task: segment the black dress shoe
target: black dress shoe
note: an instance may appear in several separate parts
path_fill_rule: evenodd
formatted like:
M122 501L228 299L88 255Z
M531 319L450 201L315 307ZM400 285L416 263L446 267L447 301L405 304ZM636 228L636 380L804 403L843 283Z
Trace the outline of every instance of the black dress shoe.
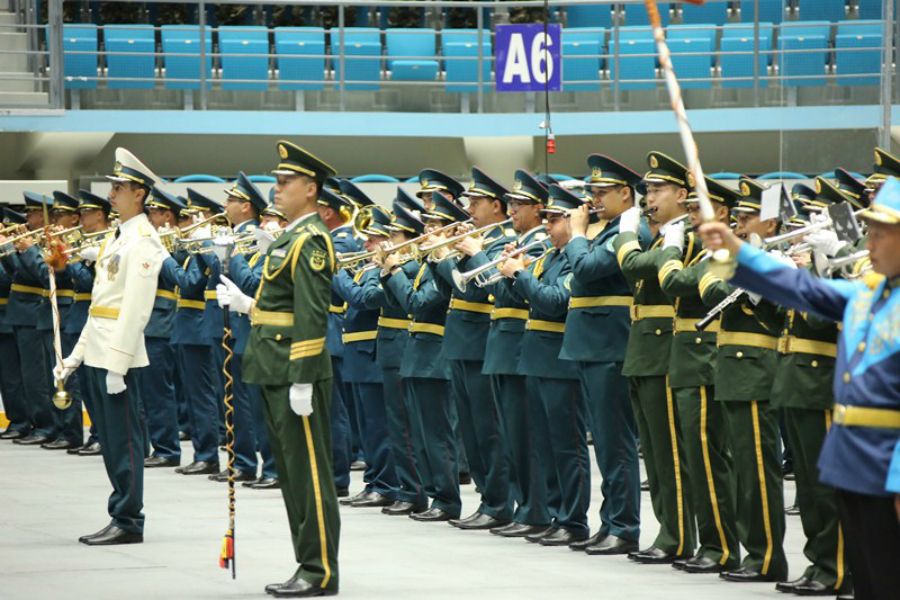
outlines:
M94 456L101 455L102 451L101 446L99 442L95 442L85 446L78 450L78 456Z
M789 581L777 582L775 587L777 591L785 593L792 593L795 586L809 582L812 579L804 575L797 579Z
M542 531L529 535L525 536L526 541L533 543L539 543L541 539L554 533L560 528L555 526L550 526Z
M190 441L191 439L191 435L183 431L179 431L178 436L179 441Z
M614 535L608 535L600 541L595 544L587 546L584 551L590 555L620 555L629 554L638 550L638 542L626 540Z
M80 537L78 541L81 543L86 543L86 541L93 538L102 536L109 532L110 529L115 526L111 523L99 531L92 534L85 535Z
M415 513L425 512L427 509L427 505L416 505L415 503L402 501L396 501L392 504L384 507L381 511L384 514L394 516L408 515Z
M426 511L419 513L413 513L409 514L409 518L422 522L433 522L448 521L452 518L450 514L439 508L433 507Z
M365 497L359 500L352 502L349 506L360 508L386 507L393 504L393 500L392 500L380 493L372 491L368 493Z
M525 537L529 535L533 535L544 531L549 527L545 525L532 525L516 523L511 523L503 527L491 529L491 533L502 537L509 538Z
M718 573L727 569L717 561L707 557L698 555L688 559L679 559L673 562L673 567L678 568L688 573L697 574ZM678 564L684 565L681 567L677 567Z
M31 434L31 435L23 437L13 440L13 443L23 445L29 446L34 445L40 445L52 441L48 437L40 435Z
M476 511L476 512L464 518L460 518L452 519L448 522L453 526L458 527L460 524L478 519L482 514L480 511Z
M185 475L192 475L213 474L219 472L219 464L215 462L196 461L184 467L177 467L174 472Z
M277 598L291 598L306 597L327 596L336 595L338 590L326 590L307 582L303 579L298 577L275 588L269 593Z
M647 549L629 553L628 558L642 564L669 564L680 557L668 553L654 546L647 548Z
M257 479L254 473L239 471L239 470L235 472L234 482L253 482ZM217 482L228 482L228 472L227 469L212 475L207 476L209 480Z
M61 438L56 440L42 444L41 445L42 449L55 450L66 450L80 448L82 445L74 443Z
M811 578L806 578L805 581L797 581L790 591L797 595L804 596L831 596L835 595L835 590L833 586L829 586ZM776 589L779 589L778 584L776 584Z
M796 503L786 508L785 509L785 514L791 516L796 516L800 515L800 508Z
M367 465L364 461L360 460L356 460L351 463L350 467L350 471L364 471Z
M351 497L343 497L339 502L340 505L349 506L354 502L363 499L369 492L364 488L364 489Z
M252 489L280 489L280 481L276 478L263 477L252 482L245 482L244 485Z
M83 448L85 447L85 445L81 445L83 446L74 447L67 449L66 452L69 455L78 455L79 451Z
M472 483L472 479L470 473L465 472L461 472L458 477L459 485L468 485Z
M102 545L111 545L134 544L143 542L143 537L142 533L138 533L128 532L112 524L105 532L99 535L86 537L82 542L87 545L95 546Z
M597 544L605 538L608 534L598 532L593 535L583 540L574 542L569 545L570 549L574 551L584 551L589 546Z
M541 538L538 543L543 546L568 546L570 543L584 539L588 537L586 534L580 534L572 532L564 528L560 528L554 532Z
M777 578L771 575L764 575L759 572L743 567L730 571L724 571L719 574L719 577L727 581L736 582L769 582L776 581Z
M178 467L180 464L180 459L167 459L163 457L156 456L152 456L144 460L144 468L151 468Z
M11 429L8 429L1 434L0 435L0 439L5 440L14 440L22 438L27 436L27 434L23 432Z
M487 530L504 526L511 522L507 519L501 519L482 513L477 518L461 522L455 526L462 530Z

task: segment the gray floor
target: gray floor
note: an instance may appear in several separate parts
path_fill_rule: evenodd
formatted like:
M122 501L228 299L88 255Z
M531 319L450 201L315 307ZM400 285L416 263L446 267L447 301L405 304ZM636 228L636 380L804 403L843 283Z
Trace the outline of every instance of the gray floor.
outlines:
M280 492L239 489L237 499L238 580L234 581L217 565L220 542L226 526L226 487L201 478L178 476L170 470L147 470L145 480L146 542L140 545L105 548L78 545L77 538L107 525L106 502L109 488L101 458L77 457L0 441L0 599L53 599L71 597L95 600L130 598L264 598L263 585L286 579L294 569ZM622 557L590 557L562 548L544 548L518 540L504 540L484 532L462 532L444 524L420 524L403 517L386 517L374 509L342 509L341 597L368 599L475 598L627 598L706 599L785 598L769 584L737 584L721 582L716 576L685 575L665 566L640 566ZM799 576L805 566L799 517L788 517L786 546L793 576ZM657 531L647 494L643 494L643 545L648 545ZM596 525L599 495L599 476L594 469L592 525ZM464 513L477 507L473 485L464 487ZM785 495L793 499L793 483L786 482ZM356 472L351 492L360 487Z

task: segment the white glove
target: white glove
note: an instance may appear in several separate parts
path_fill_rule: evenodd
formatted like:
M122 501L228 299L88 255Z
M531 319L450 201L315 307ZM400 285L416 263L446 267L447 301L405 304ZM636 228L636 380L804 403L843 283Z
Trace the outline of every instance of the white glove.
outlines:
M821 229L812 232L804 237L804 241L810 244L814 251L825 255L831 257L835 256L847 243L839 239L836 232L830 229Z
M254 302L252 298L241 291L239 287L226 276L220 275L220 283L216 286L217 294L217 302L222 307L228 306L233 311L242 314L248 314L251 310Z
M81 364L81 360L70 356L63 359L61 364L57 363L53 370L53 374L55 381L65 381Z
M768 252L770 256L785 266L789 268L795 269L797 268L796 264L791 257L784 253L777 250Z
M93 246L82 249L79 253L80 258L84 261L91 262L96 262L99 256L99 247L95 246Z
M217 257L220 263L225 261L228 257L229 247L233 246L235 242L234 236L218 236L213 241L212 250L213 254Z
M107 371L106 380L107 395L114 395L123 393L127 388L123 374L119 374L111 371Z
M257 228L252 232L257 243L258 250L261 254L265 254L275 239L274 235L268 231L262 228Z
M212 228L210 224L206 224L193 230L190 236L191 239L201 239L210 238L212 235Z
M685 225L684 221L668 225L665 232L663 248L667 248L671 247L676 248L680 251L683 251L685 239Z
M619 232L630 232L636 234L638 233L640 221L640 211L636 206L628 209L620 215L619 228Z
M307 383L303 384L295 383L290 387L289 396L290 406L293 412L300 416L308 416L312 414L313 410L312 402L313 388L312 384Z

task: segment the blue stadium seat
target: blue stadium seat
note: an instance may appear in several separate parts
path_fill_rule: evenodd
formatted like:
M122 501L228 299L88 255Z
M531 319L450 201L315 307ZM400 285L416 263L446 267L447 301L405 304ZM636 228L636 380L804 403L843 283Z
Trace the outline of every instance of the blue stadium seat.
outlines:
M376 90L380 89L381 67L381 45L380 30L376 28L362 27L344 28L344 49L346 74L345 81L353 81L344 85L347 90ZM334 58L335 79L339 81L341 74L340 63L338 59L340 51L340 43L339 34L332 32L331 53Z
M858 17L861 19L882 19L882 14L883 0L857 0L858 12ZM895 11L895 19L898 17Z
M387 67L391 74L392 80L401 81L433 81L437 79L438 63L435 53L436 34L434 29L426 28L389 28L386 32Z
M754 39L754 26L745 24L725 24L720 45L720 64L722 80L721 84L723 88L750 88L754 86L754 63L753 54L755 46ZM762 53L772 49L773 35L773 27L771 23L760 23L759 30L760 34L759 45L760 54L758 60L759 86L765 88L768 84L768 80L763 78L768 75L767 68L770 62L771 55ZM729 52L739 52L744 54L724 54Z
M844 0L799 0L799 12L798 19L804 21L812 20L839 21L847 18L847 6Z
M713 1L700 5L695 5L687 3L681 3L682 18L682 22L686 24L708 24L723 25L726 21L728 17L728 2L724 1Z
M882 53L883 37L880 23L867 21L847 21L839 24L835 41L835 72L837 76L837 84L846 86L879 85L880 77L882 62ZM846 75L860 75L848 77Z
M276 62L278 70L279 90L320 90L324 88L325 66L325 30L318 27L276 27L274 31ZM287 83L291 81L306 81L309 83Z
M251 90L264 91L268 89L269 71L269 44L268 31L265 27L242 26L220 26L218 30L222 86L222 90Z
M599 5L576 5L566 7L566 24L568 28L610 27L613 23L612 12L612 5L609 4Z
M107 70L107 87L113 89L152 89L155 85L155 36L153 27L149 25L106 25L104 29L104 34Z
M611 40L608 61L611 81L620 80L619 88L626 91L630 90L653 89L657 87L655 70L656 64L656 51L655 42L651 39L623 39L621 43L621 49L619 53L619 73L616 72L615 55L615 42ZM653 81L635 81L637 80L655 80ZM644 55L642 56L628 56L630 55Z
M762 181L788 179L788 180L795 179L808 179L807 175L797 172L779 171L762 174L755 179Z
M675 38L667 40L672 57L672 62L683 89L711 88L712 68L714 59L715 41L715 30L693 30L677 30ZM692 79L705 79L705 81L688 81Z
M62 43L64 55L64 70L65 87L71 89L93 89L97 88L98 62L98 31L96 26L92 24L63 24ZM73 52L84 52L87 54L70 54Z
M351 182L356 183L401 183L397 178L388 175L380 174L367 174L351 178Z
M200 28L195 25L163 25L161 29L162 50L164 55L164 86L169 89L200 89L200 84L199 80L201 67L200 48ZM212 35L209 29L205 43L207 88L212 86ZM171 81L180 79L191 79L195 81Z
M785 12L785 0L759 0L759 22L768 22L778 24L784 20ZM740 5L740 11L741 21L752 23L754 20L754 0L743 0Z
M476 92L478 88L478 31L474 29L443 29L441 37L442 54L444 58L446 89L451 92ZM490 32L486 30L482 38L482 79L485 89L491 86L492 46Z
M618 36L620 41L623 42L630 40L649 40L654 41L652 29L646 26L634 26L632 27L620 27L610 29L609 36L610 43L614 42L616 34L615 32L618 28Z
M601 58L603 41L605 34L604 30L597 28L569 28L562 29L562 57L563 91L599 91L600 70L604 64Z
M790 87L806 87L823 85L827 59L830 34L830 24L826 22L799 22L782 25L779 40L779 62L782 85Z
M707 175L712 179L722 181L735 181L739 180L742 176L741 174L732 172L718 172Z
M667 40L690 39L709 39L714 46L716 38L716 28L712 25L684 24L686 25L671 25L666 30L666 36Z
M173 183L226 183L226 180L217 176L206 174L191 174L176 178Z
M625 24L629 26L649 25L649 17L643 3L633 3L624 5ZM665 2L658 3L661 20L663 26L667 25L670 17L669 12L669 3Z
M261 174L262 175L249 175L248 178L252 183L274 183L278 180L274 176Z

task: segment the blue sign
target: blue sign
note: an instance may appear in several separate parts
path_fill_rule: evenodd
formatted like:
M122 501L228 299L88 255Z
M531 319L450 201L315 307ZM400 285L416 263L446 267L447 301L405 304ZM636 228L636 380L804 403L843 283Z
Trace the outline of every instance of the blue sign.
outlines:
M517 92L534 91L559 91L561 87L561 29L559 24L512 24L496 26L495 39L496 90Z

